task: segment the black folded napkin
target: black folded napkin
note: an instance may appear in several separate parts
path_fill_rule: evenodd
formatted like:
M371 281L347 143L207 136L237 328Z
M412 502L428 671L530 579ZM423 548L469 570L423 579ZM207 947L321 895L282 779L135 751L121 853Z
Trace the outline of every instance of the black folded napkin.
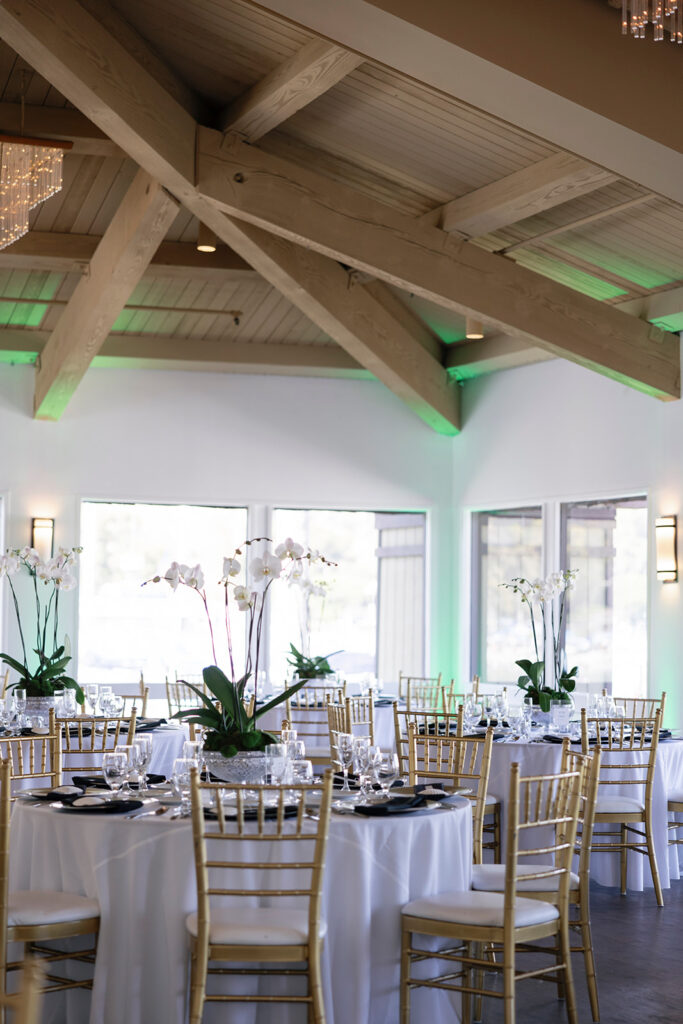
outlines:
M373 804L354 806L355 813L367 816L384 816L409 813L423 808L427 805L428 797L417 794L412 797L395 797L384 803Z
M72 775L72 784L84 788L91 788L110 789L103 775ZM165 782L167 778L163 775L153 774L147 774L147 780L148 784L159 784ZM131 788L138 788L138 782L131 782Z
M264 819L268 821L278 820L278 807L265 807ZM244 821L256 821L258 817L258 809L249 807L244 809ZM291 818L297 816L298 812L298 805L286 805L284 808L284 818ZM216 811L210 808L204 808L204 816L205 820L218 820L218 815ZM224 808L224 816L225 820L237 820L237 813L231 808Z
M419 735L428 735L432 736L437 735L446 735L446 721L439 721L438 723L430 722L425 729L425 725L420 725L417 730ZM457 723L451 722L449 726L449 734L455 735L457 728Z
M545 742L560 744L563 742L564 737L558 735L550 734L544 734L543 739L544 743Z
M397 702L397 698L379 698L374 701L374 707L382 707L391 706Z
M152 731L167 723L167 718L139 718L136 722L136 732L145 732Z

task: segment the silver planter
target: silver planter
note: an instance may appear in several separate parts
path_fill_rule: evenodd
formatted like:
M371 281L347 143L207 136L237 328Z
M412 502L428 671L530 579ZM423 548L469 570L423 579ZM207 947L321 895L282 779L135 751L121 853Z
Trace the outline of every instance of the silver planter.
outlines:
M230 783L239 783L258 784L264 782L266 773L266 754L262 751L241 751L231 757L226 757L222 753L214 751L204 751L204 759L212 777Z

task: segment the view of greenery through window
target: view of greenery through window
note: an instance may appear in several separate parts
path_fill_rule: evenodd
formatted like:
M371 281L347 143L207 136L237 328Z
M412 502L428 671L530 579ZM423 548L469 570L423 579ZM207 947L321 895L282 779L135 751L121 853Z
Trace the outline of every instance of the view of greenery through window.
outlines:
M247 509L198 506L83 502L81 508L81 555L79 615L79 677L81 682L136 684L141 670L147 683L163 683L165 676L174 673L196 675L212 661L210 638L203 606L197 595L180 586L175 594L164 582L141 587L142 582L164 572L173 560L192 566L200 562L206 577L207 595L218 623L222 622L222 589L215 585L222 574L222 560L247 538ZM238 661L243 662L245 638L241 620L232 635ZM217 652L220 665L228 664L223 630L217 631Z

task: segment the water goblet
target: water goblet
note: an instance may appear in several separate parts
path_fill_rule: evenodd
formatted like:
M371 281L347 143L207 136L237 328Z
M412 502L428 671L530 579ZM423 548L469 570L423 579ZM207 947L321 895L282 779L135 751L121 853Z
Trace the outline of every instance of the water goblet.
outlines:
M130 799L132 794L130 787L131 776L135 769L132 747L125 744L117 744L114 749L116 754L120 754L126 757L127 769L121 793L123 798Z
M172 783L174 792L180 799L179 817L188 817L191 813L190 793L191 781L191 772L192 768L198 768L197 760L193 758L176 758L173 764Z
M152 737L148 735L136 737L133 743L133 762L138 774L138 784L140 793L148 791L147 772L151 761L153 745L152 742Z
M63 691L62 702L63 711L61 716L65 717L71 717L77 714L77 706L76 691L71 688L67 688Z
M129 769L129 762L128 755L124 753L120 753L116 752L104 752L102 760L102 769L104 778L107 784L112 791L114 800L119 799L119 794L122 786L127 777Z
M313 780L313 766L311 760L301 759L297 759L290 762L290 782L297 785L306 784L311 784Z
M269 744L266 748L266 768L270 783L275 785L284 784L287 780L289 760L288 756L287 745L282 743Z
M382 794L385 799L389 799L392 785L399 778L399 766L398 757L395 752L380 751L378 761L376 765L376 772L377 780L382 790Z
M95 684L88 684L84 687L87 709L91 715L96 716L99 692L99 687Z
M20 728L24 724L23 721L26 709L27 693L26 689L20 688L15 688L14 693L16 711L19 718L19 724Z
M496 715L498 722L498 726L502 727L505 719L507 718L509 710L507 693L503 692L504 693L497 694L495 698L495 703Z
M185 758L195 759L199 762L199 757L201 745L201 741L196 740L188 740L184 741L182 749L182 757Z
M65 715L64 704L65 690L62 688L54 690L53 695L55 703L54 706L56 717L64 717Z
M483 695L483 706L484 716L486 720L486 725L487 729L491 727L491 719L497 707L495 694Z
M354 735L345 733L337 733L337 749L343 772L343 784L341 792L350 792L350 788L348 780L349 769L353 763L354 755Z
M478 725L481 719L482 713L482 707L480 702L472 694L467 696L464 706L464 722L469 732Z

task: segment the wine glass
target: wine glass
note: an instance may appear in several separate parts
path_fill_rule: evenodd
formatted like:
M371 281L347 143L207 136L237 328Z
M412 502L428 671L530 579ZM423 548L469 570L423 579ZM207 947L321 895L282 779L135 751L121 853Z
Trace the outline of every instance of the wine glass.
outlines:
M20 688L15 688L14 692L15 704L18 721L19 734L24 723L24 717L26 709L27 693L26 689Z
M95 684L87 684L84 688L88 711L95 717L97 713L98 693L98 686Z
M271 783L276 785L283 784L287 781L288 768L289 762L287 745L282 743L271 744L266 747L266 764Z
M139 783L139 792L145 792L148 790L147 773L151 760L153 746L152 741L152 737L147 735L134 738L133 747L133 763L138 773ZM184 752L182 756L186 756Z
M175 758L173 765L172 781L174 793L180 798L180 802L179 817L188 817L191 813L190 793L191 777L191 771L193 767L198 768L198 763L196 759L192 758Z
M377 780L382 789L382 793L385 799L389 799L390 795L390 789L399 776L399 766L398 757L395 752L386 752L380 750L376 765L376 772Z
M62 699L63 717L71 717L77 714L77 708L76 691L69 687L63 691Z
M301 759L290 761L290 782L297 785L306 784L311 784L313 780L313 766L311 760Z
M502 728L504 720L508 717L508 700L507 693L503 692L495 696L495 703L496 715L498 722L498 726Z
M115 753L123 755L126 758L127 770L121 792L123 798L127 799L131 799L130 781L132 772L135 770L135 766L132 755L132 747L126 744L117 744L115 747Z
M468 695L464 707L464 720L466 726L469 732L478 725L481 719L482 713L482 704L472 695Z
M343 784L341 792L350 792L350 788L348 780L349 769L353 763L354 755L354 735L345 733L337 733L337 748L343 772Z
M104 752L102 760L102 769L104 778L107 784L112 791L114 800L119 799L119 793L129 770L129 760L127 754L122 753L116 752Z
M487 729L491 727L491 719L496 709L496 698L494 694L483 695L483 706L484 716L486 720L486 725Z
M370 777L370 773L373 763L375 749L370 743L370 736L354 737L354 760L357 765L359 780L360 795L364 800L368 801L368 785L371 781Z

